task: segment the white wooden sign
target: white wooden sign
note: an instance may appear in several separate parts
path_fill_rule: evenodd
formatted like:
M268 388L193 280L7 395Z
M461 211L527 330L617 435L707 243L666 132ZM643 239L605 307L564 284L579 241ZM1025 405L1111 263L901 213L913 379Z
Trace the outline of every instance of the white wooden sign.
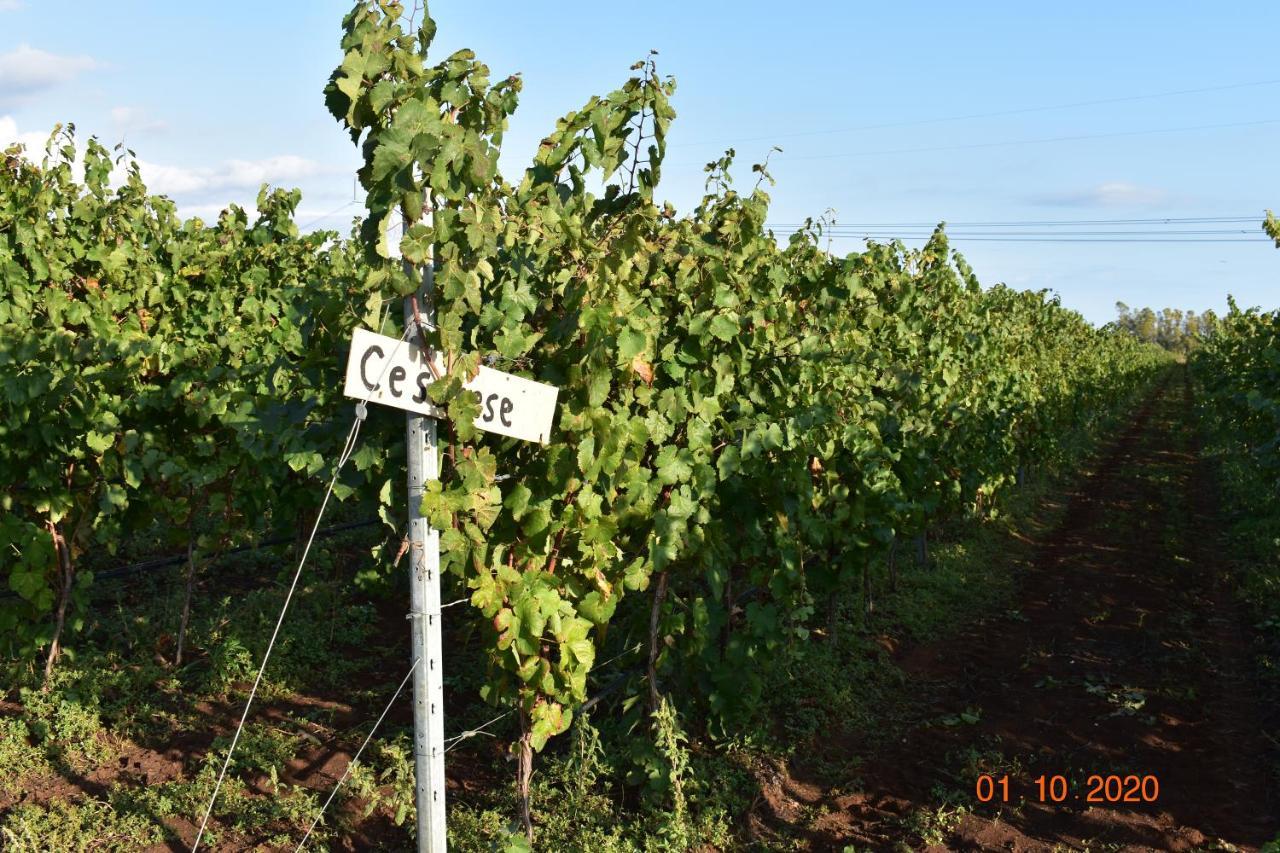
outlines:
M354 333L346 371L344 395L439 418L445 413L430 401L426 389L436 379L420 348L413 343L357 328ZM549 439L559 388L482 366L477 375L463 386L478 395L481 411L474 424L482 430L545 444ZM437 374L444 376L447 368L441 355L437 352L432 357Z

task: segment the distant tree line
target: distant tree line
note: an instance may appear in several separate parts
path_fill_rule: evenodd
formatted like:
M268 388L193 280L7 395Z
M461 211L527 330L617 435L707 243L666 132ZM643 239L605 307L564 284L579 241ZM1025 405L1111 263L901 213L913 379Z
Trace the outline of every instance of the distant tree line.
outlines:
M1148 307L1134 310L1119 300L1116 304L1117 320L1108 326L1131 335L1145 342L1155 343L1174 353L1186 354L1198 348L1203 339L1213 335L1219 324L1219 318L1211 309L1198 314L1193 311L1165 308L1157 312ZM1267 210L1262 225L1264 232L1275 241L1276 247L1280 249L1280 221L1271 210ZM1234 313L1235 303L1228 299Z
M1196 311L1167 308L1156 311L1150 308L1132 309L1123 302L1116 302L1117 318L1113 326L1119 330L1128 333L1145 342L1154 343L1172 352L1185 354L1197 348L1202 337L1211 334L1220 320L1213 310L1207 310L1197 315Z

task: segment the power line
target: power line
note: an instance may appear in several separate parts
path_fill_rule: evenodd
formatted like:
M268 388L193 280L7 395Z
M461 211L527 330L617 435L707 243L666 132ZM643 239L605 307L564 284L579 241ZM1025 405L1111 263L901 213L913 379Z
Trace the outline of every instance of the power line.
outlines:
M1131 102L1135 101L1279 84L1280 78L1270 80L1246 82L1209 87L1065 103L935 118L919 119L856 126L845 128L804 131L753 137L739 138L735 144L743 143L846 133L914 126L1051 111L1089 106ZM709 146L723 142L701 141L688 143L679 143L670 147Z
M976 242L1077 243L1250 243L1271 245L1272 241L1267 238L1218 238L1210 237L1178 238L1132 237L1116 238L1094 237L1027 237L1023 236L1007 237L973 237L948 235L948 239L952 241ZM831 239L858 239L864 236L859 234L831 234ZM927 235L906 236L899 239L922 240L928 239Z
M1079 242L1139 243L1148 242L1173 243L1215 242L1267 243L1271 240L1258 231L1259 216L1254 215L1055 220L1015 220L942 223L767 223L765 227L782 236L812 229L819 236L833 239L902 240L926 240L944 223L948 240L975 242ZM1249 222L1252 227L1225 227Z
M793 161L818 160L852 157L968 150L1089 140L1111 138L1131 137L1216 129L1251 127L1280 123L1280 119L1266 119L1256 121L1223 123L1094 134L1085 134L957 145L930 146L911 148L889 149L810 155L788 158Z
M1072 237L1103 236L1202 236L1240 235L1261 236L1260 229L1132 230L1061 231L978 231L962 229L954 230L949 227L945 231L948 237L1003 237L1007 236ZM822 235L841 236L930 236L935 229L849 228L836 227L823 230Z
M1114 219L1040 220L969 221L965 222L947 222L947 227L992 227L1118 225L1163 224L1193 224L1226 222L1261 222L1262 215L1230 216L1170 217ZM841 228L935 228L938 221L909 223L900 222L880 223L834 223L828 227ZM807 226L801 223L768 223L767 228L799 229Z
M299 231L304 231L321 222L336 215L356 203L355 199L347 202L331 211L322 215L303 225L299 226Z

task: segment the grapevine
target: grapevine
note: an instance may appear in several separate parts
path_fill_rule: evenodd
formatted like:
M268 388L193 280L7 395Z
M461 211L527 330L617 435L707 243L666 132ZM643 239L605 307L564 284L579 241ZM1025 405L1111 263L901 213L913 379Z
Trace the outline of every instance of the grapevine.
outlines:
M366 212L349 240L327 231L301 235L293 220L299 193L263 187L254 217L232 205L213 223L179 219L172 201L148 193L130 153L91 141L78 157L73 128L58 132L39 163L10 148L0 176L0 497L4 577L18 597L0 602L4 651L52 670L87 609L92 570L103 553L125 553L141 533L189 554L187 605L210 556L264 532L304 528L348 411L337 382L352 327L380 328L388 301L415 292L420 284L406 268L435 263L432 346L449 367L429 393L445 409L442 472L422 506L441 535L442 567L465 590L490 664L484 698L521 720L515 750L526 807L533 756L569 727L586 701L597 662L638 641L642 649L616 708L633 731L661 731L661 740L637 739L630 757L640 779L683 802L674 755L679 720L701 720L713 736L731 735L761 704L767 670L777 651L833 636L838 607L856 599L873 608L870 567L941 526L996 515L1023 475L1066 459L1065 437L1090 430L1148 384L1168 356L1125 335L1094 328L1046 292L982 286L941 225L920 250L888 242L840 257L822 249L826 221L810 221L783 244L766 227L772 181L766 162L738 189L733 150L707 165L705 195L685 214L658 197L676 86L648 55L618 88L565 114L510 181L497 166L523 83L517 75L497 80L469 50L429 60L436 28L428 14L413 28L399 2L357 2L342 23L342 59L323 91L327 108L360 148ZM1274 317L1233 311L1228 329L1200 358L1237 371L1219 391L1256 447L1275 441L1275 398L1250 394L1249 385L1273 381ZM461 387L482 363L560 387L557 421L547 446L530 445L476 430L477 401ZM336 496L376 507L392 533L403 452L396 418L373 416ZM390 575L396 539L371 574Z

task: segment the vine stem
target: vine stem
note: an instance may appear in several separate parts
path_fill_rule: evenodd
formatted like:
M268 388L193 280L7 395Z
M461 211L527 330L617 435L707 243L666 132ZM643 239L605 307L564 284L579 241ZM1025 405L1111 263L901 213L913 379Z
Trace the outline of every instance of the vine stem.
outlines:
M658 645L658 632L661 610L667 593L668 579L668 574L666 570L658 574L658 581L655 589L650 617L649 632L649 653L647 671L650 695L650 712L656 712L661 702L661 694L658 687L656 668L656 663L659 650Z
M532 845L534 836L530 805L530 787L532 772L533 758L531 722L528 714L522 706L519 713L521 735L517 745L518 753L517 785L520 814L527 841Z
M193 508L190 514L188 524L187 568L186 572L183 607L180 619L174 663L174 668L181 667L184 652L186 636L190 618L190 614L196 570L196 534L194 528L195 513Z
M61 646L61 636L64 629L66 613L74 577L74 570L68 546L57 523L50 519L47 523L47 528L50 532L62 575L62 582L56 614L54 631L44 670L44 689L49 690L54 668L60 656Z

